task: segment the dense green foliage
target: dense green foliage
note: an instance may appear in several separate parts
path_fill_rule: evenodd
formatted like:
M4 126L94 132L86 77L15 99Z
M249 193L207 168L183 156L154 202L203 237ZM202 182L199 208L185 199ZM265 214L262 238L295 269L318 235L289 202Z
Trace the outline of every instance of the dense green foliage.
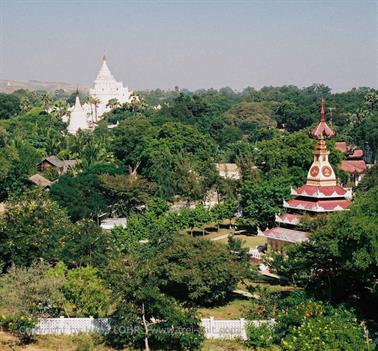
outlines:
M377 239L378 231L378 204L377 200L378 192L378 187L374 187L365 195L357 197L349 211L332 215L327 222L312 234L310 241L293 248L288 253L289 257L286 261L286 268L288 272L297 283L302 283L319 295L327 296L335 300L343 300L350 298L364 299L372 295L376 297L376 283L378 275L378 243Z
M180 238L156 257L154 263L157 267L157 273L161 289L168 294L183 302L192 303L199 305L212 305L221 303L227 300L239 280L247 275L241 266L233 257L224 245L215 243L205 240L198 240L190 238Z
M0 305L3 311L10 315L19 316L32 316L33 318L50 317L57 317L63 315L70 317L97 316L103 317L108 315L111 304L111 290L106 287L95 268L89 266L68 270L66 266L61 262L52 267L42 261L34 263L29 267L13 267L4 275L0 279L0 290L1 294Z
M113 312L113 324L107 343L119 348L126 346L139 348L148 343L154 349L193 350L200 348L204 336L194 306L215 306L227 302L239 282L253 276L248 253L239 241L229 237L228 246L204 239L210 223L216 231L222 226L247 228L252 232L272 225L284 199L289 197L291 187L299 186L305 181L315 143L307 134L318 121L320 98L325 96L327 119L337 134L337 139L364 148L367 142L375 159L378 153L378 93L373 89L361 88L334 95L327 86L314 85L303 89L292 86L248 88L238 93L229 88L195 91L140 91L140 99L121 105L116 100L109 101L110 112L106 113L95 129L70 135L62 118L75 97L58 90L55 95L21 90L0 96L0 201L5 203L5 212L0 214L0 305L11 316L105 316ZM377 301L377 195L377 166L371 168L358 187L355 202L350 210L305 225L312 232L310 241L292 248L286 257L280 255L278 270L307 291L323 299L352 305L364 316L363 303ZM249 330L250 347L278 344L285 350L327 349L348 350L365 343L365 334L348 310L305 297L273 298L262 295L250 310L247 318L260 319L276 318L275 328L265 326ZM54 154L62 160L77 160L76 165L63 174L60 170L39 171L36 166L43 158ZM219 177L216 163L236 163L241 172L237 180ZM340 182L346 184L349 176L336 168L344 156L329 141L330 158ZM105 231L99 226L103 218L127 216L127 227ZM50 192L34 189L28 178L37 172L53 181ZM206 203L215 195L221 202L209 210ZM324 340L328 348L318 347L317 338ZM338 330L328 331L328 323L334 323ZM130 324L136 325L136 330L127 330ZM119 328L126 329L126 333L117 333ZM376 318L372 307L369 316Z
M18 97L14 95L10 95L2 93L0 93L0 119L6 119L19 113L21 109L20 108L20 101Z
M258 326L251 324L248 328L247 334L248 338L247 345L253 347L269 346L273 344L279 345L284 351L295 350L318 350L322 351L339 350L351 351L356 350L373 350L373 345L369 340L363 327L357 320L354 314L341 306L336 308L326 303L310 298L299 292L294 292L285 297L275 294L262 294L260 300L251 302L251 307L247 313L247 317L254 319L264 319L275 318L274 324L263 323Z

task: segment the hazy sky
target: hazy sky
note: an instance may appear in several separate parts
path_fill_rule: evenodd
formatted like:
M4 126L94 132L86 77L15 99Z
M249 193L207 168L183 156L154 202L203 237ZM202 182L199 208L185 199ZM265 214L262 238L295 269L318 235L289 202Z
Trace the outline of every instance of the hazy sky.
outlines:
M315 82L327 84L335 91L346 90L356 86L378 87L378 1L361 0L355 1L334 0L324 1L214 1L70 1L66 0L34 1L0 0L0 79L58 81L91 85L98 72L103 54L107 55L109 67L117 80L121 80L132 89L162 88L167 89L175 86L191 89L230 86L236 90L249 86L259 88L265 85L282 85L293 84L303 87Z

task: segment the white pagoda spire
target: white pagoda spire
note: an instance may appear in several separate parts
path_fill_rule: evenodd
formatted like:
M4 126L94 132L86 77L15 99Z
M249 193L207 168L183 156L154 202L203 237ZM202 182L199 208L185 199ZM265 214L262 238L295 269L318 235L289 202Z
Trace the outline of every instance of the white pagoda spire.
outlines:
M106 107L107 104L110 99L117 99L121 104L131 101L131 96L132 92L129 91L127 87L124 87L122 82L117 82L114 77L110 71L106 61L106 57L104 55L102 62L100 70L97 76L92 89L90 89L89 93L91 97L97 98L100 102L98 109L99 116L108 111Z
M106 62L106 57L104 54L102 65L96 79L96 81L115 81L115 79L109 69Z
M75 104L72 110L71 110L69 122L68 131L69 133L74 134L80 129L88 129L87 115L82 106L80 101L78 88L77 90Z

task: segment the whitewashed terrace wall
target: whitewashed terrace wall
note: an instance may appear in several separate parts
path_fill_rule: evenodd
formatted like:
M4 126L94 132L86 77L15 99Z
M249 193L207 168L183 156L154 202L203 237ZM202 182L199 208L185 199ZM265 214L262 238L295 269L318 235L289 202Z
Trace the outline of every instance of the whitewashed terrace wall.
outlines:
M52 318L40 319L37 327L33 330L33 334L42 335L70 335L80 333L90 333L95 332L105 334L110 330L110 318L67 318L61 317L59 318ZM248 321L244 319L236 320L215 320L213 317L200 320L204 329L206 338L213 339L232 339L237 338L245 340L247 339L246 330L248 324L252 323L257 326L263 323L273 324L274 320L260 321Z

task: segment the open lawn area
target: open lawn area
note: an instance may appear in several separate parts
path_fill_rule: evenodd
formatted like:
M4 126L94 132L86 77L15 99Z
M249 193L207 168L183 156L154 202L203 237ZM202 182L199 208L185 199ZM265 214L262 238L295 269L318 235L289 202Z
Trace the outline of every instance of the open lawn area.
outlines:
M201 230L197 229L194 231L194 235L203 238L216 241L227 245L229 235L234 235L235 238L243 241L243 246L249 248L254 248L258 245L265 244L266 242L266 238L260 237L255 235L235 234L233 229L222 227L218 232L215 227L208 227L207 226L204 237ZM214 230L208 230L212 228Z
M246 298L235 298L223 306L216 307L210 308L200 308L199 311L201 318L206 318L213 317L216 319L238 319L242 318L242 312L245 310L249 303Z
M240 290L247 291L245 283L255 288L260 288L265 289L270 292L272 293L285 292L289 291L298 290L299 288L289 285L282 285L273 281L269 281L269 278L266 278L262 277L262 280L266 279L266 281L262 281L256 282L247 280L243 283L240 282L237 286L237 289Z
M243 242L243 246L249 248L254 248L258 245L265 244L266 242L266 238L258 236L237 235L236 235L235 234L235 239L242 240ZM225 239L220 239L219 242L227 244L228 238L223 238Z
M43 336L37 337L36 341L32 344L23 346L17 345L18 341L16 338L7 333L0 332L0 351L111 351L115 350L104 346L100 337L95 335L87 335L83 334L75 336ZM244 351L251 350L251 348L246 347L242 341L238 340L205 340L205 341L200 351ZM279 351L279 348L267 348L265 349L261 349L261 351ZM132 351L129 349L125 349L122 351Z
M253 348L245 346L243 342L244 341L236 340L206 340L201 351L249 351L253 350ZM281 349L277 346L273 346L269 348L260 348L257 350L262 351L278 351Z

